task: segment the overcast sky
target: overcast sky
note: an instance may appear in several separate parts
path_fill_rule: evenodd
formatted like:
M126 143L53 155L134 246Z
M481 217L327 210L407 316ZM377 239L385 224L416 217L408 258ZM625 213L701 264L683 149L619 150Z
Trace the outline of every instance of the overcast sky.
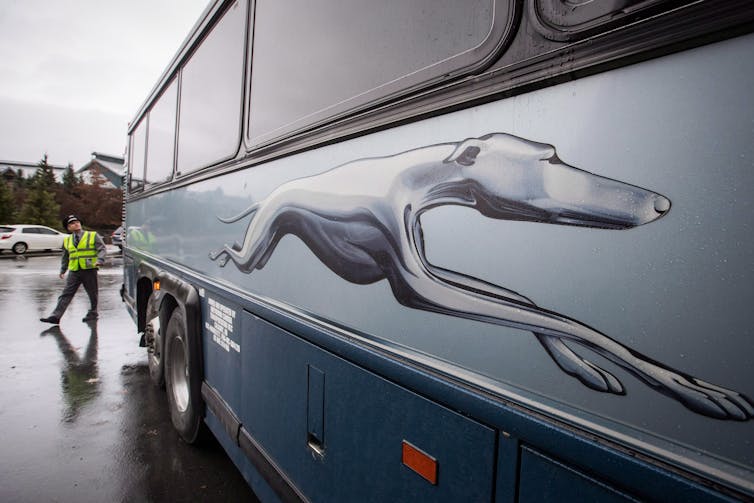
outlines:
M90 160L92 151L122 155L125 149L127 125L171 60L210 0L0 0L0 160L38 162L46 152L49 163L57 165L73 164L77 169Z

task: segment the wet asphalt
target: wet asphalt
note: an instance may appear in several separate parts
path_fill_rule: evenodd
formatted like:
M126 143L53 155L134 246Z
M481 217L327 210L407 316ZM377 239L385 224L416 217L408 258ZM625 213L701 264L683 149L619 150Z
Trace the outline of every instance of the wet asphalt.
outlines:
M18 257L3 253L0 257L0 455L0 502L93 502L258 501L218 443L212 438L206 438L200 447L185 445L174 431L168 413L165 392L154 387L149 379L145 348L139 348L135 327L118 295L122 280L122 259L112 247L110 263L99 272L99 322L82 323L89 302L82 286L57 327L38 321L52 311L65 281L58 278L60 255L40 254Z

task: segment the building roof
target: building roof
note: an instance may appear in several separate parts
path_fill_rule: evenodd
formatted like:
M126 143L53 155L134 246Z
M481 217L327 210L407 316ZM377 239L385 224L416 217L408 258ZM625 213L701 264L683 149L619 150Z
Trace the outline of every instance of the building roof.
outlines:
M104 176L106 180L116 188L122 187L122 180L124 164L124 158L112 155L105 154L97 152L92 152L92 159L87 163L76 171L78 175L90 171L95 167Z
M9 171L15 175L20 170L24 178L28 178L33 177L39 167L39 162L31 163L33 162L13 161L0 160L0 173L6 174ZM64 166L48 164L58 182L62 181L62 178L68 166Z

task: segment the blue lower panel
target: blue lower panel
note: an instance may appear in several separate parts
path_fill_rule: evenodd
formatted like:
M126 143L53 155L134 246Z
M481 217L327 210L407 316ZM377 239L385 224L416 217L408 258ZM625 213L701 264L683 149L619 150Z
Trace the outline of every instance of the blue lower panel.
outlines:
M238 384L241 373L241 353L229 344L238 341L238 321L234 319L235 315L240 309L236 304L218 295L207 292L202 303L203 337L204 372L205 370L204 380L216 390L222 398L236 414L240 408L242 387ZM220 331L218 317L223 309L227 309L233 313L234 317L228 319L224 326L228 329L226 333L217 333Z
M243 320L243 400L241 421L252 436L285 473L311 501L413 501L491 501L493 491L495 434L493 430L430 401L328 353L244 311ZM405 440L437 461L437 483L433 484L402 463L402 444Z
M619 503L623 503L636 500L608 486L593 478L553 460L530 449L523 448L521 454L519 495L518 501L522 503L531 502L576 502L593 501Z
M211 410L207 410L205 421L211 431L225 450L230 458L239 470L257 497L266 503L278 503L280 500L274 491L267 483L259 472L245 456L239 446L230 440L221 421L213 414Z

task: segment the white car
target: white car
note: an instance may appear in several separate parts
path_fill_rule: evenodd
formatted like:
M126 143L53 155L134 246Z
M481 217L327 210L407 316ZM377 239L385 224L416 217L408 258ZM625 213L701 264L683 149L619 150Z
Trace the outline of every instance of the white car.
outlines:
M64 238L68 235L48 227L39 225L0 225L0 251L7 250L11 250L16 254L22 254L27 251L36 250L62 250Z

